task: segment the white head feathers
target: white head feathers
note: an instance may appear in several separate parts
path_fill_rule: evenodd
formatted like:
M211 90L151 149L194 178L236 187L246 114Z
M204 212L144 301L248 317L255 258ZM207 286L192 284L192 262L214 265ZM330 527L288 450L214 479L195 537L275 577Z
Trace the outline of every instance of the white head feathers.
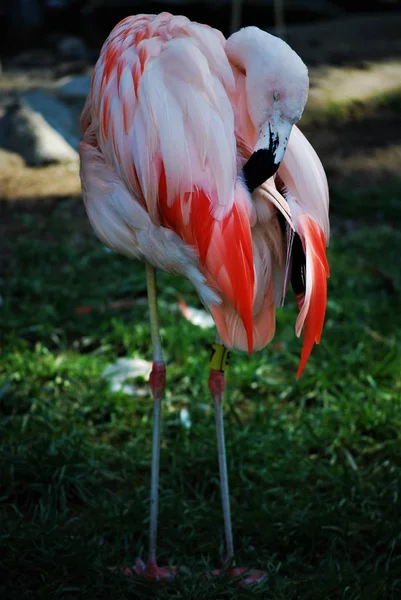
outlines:
M246 27L235 33L228 38L225 48L230 61L246 74L246 80L247 100L250 116L255 126L259 128L272 117L273 111L279 110L281 118L292 124L296 123L301 117L308 95L309 81L307 67L296 53L286 42L256 27Z

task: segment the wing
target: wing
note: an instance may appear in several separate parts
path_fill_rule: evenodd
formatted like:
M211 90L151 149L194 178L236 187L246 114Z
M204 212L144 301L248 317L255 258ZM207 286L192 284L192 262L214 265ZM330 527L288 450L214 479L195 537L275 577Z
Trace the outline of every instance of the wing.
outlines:
M326 256L326 248L329 238L329 200L327 180L323 167L316 153L306 138L296 126L294 126L283 161L279 168L276 183L289 206L295 231L289 265L291 282L296 294L300 311L296 324L296 333L299 337L304 327L304 340L297 377L300 377L315 343L319 343L324 323L327 295L327 278L329 274L329 268Z
M107 164L89 129L80 145L80 169L83 197L89 219L98 238L113 250L128 257L146 260L156 268L179 274L189 279L196 289L201 299L206 305L219 304L220 298L211 290L199 268L199 260L194 251L172 230L153 223L146 209L139 202L135 200L112 166Z
M219 292L238 312L247 331L248 349L252 350L252 308L254 284L253 252L250 228L251 206L249 194L237 180L236 148L233 111L227 92L234 84L232 71L224 51L224 39L220 33L208 27L195 24L183 17L173 17L166 12L156 17L149 16L129 17L117 26L106 41L94 72L91 94L84 111L82 125L93 129L101 152L107 165L111 166L132 196L147 212L152 223L172 230L197 253L203 271Z
M169 208L179 196L182 210L189 217L189 206L184 196L196 186L206 190L210 198L214 218L223 218L232 207L236 173L235 140L233 130L233 112L224 87L232 85L232 74L219 36L211 34L214 30L190 23L186 18L162 14L143 23L143 18L129 17L114 29L104 46L95 69L92 88L92 107L98 121L99 143L107 161L114 166L132 193L143 198L153 222L160 223L159 184L163 170L167 183L167 201ZM206 56L205 47L212 37L213 64ZM202 44L192 33L197 28L208 37ZM207 55L212 52L208 46Z

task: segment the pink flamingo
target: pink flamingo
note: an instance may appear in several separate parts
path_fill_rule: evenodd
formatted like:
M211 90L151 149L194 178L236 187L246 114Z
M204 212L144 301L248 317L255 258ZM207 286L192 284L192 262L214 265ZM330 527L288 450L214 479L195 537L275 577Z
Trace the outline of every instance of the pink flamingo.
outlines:
M209 386L215 409L226 554L223 569L237 575L242 569L226 570L235 563L223 425L223 395L227 349L234 348L250 352L264 348L275 334L275 306L281 304L291 281L300 310L296 323L297 337L304 328L304 338L297 378L302 372L315 342L320 342L326 304L326 278L329 273L325 250L329 236L327 180L320 160L295 123L300 119L307 99L309 83L306 65L285 42L255 27L247 27L226 38L217 30L176 15L165 14L129 16L115 27L104 44L94 70L91 89L81 116L83 139L80 147L82 190L87 213L97 236L112 249L129 257L144 260L146 265L153 361L150 383L154 400L154 419L151 480L151 511L149 557L147 564L137 560L136 573L158 579L172 578L175 569L156 565L161 402L166 379L158 321L155 268L182 275L193 283L203 304L211 311L218 332L211 363ZM247 581L259 581L263 574L257 571Z

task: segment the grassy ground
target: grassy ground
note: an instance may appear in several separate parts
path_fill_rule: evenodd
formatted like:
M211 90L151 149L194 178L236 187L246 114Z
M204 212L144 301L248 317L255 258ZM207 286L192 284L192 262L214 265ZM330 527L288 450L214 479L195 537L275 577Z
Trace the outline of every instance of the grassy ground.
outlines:
M332 198L334 229L329 255L332 273L324 341L315 350L301 381L294 380L301 343L294 337L295 305L292 300L279 312L275 343L251 358L235 352L231 360L226 407L226 421L233 518L238 564L268 570L269 582L254 590L241 590L226 580L209 582L196 574L220 565L223 547L213 414L207 391L208 359L212 334L185 321L173 308L180 292L192 306L198 302L192 289L185 281L160 274L162 335L168 364L168 389L164 407L161 485L160 561L186 565L189 571L171 585L157 585L117 574L108 567L132 564L138 555L146 555L152 404L145 382L138 381L138 396L111 392L101 373L118 355L151 358L143 266L106 252L90 233L80 209L71 201L61 202L47 216L16 212L10 217L6 253L9 270L2 312L2 359L0 367L1 439L1 479L0 596L5 599L122 599L166 598L192 600L248 598L320 600L395 599L401 597L401 515L399 494L401 479L401 280L399 264L401 249L399 189L386 193ZM111 299L136 299L134 306L117 310L103 308ZM193 427L185 429L177 417L184 406L189 411ZM76 314L77 306L93 306L91 314Z

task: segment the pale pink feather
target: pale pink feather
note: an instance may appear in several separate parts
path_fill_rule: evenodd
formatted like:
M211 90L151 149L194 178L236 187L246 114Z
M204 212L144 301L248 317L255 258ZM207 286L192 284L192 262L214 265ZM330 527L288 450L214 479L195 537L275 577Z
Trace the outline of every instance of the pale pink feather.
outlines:
M306 258L305 295L298 299L301 311L297 321L297 335L305 325L305 341L298 376L306 361L313 343L320 340L326 297L325 279L328 269L324 250L329 237L327 180L318 157L298 128L294 127L279 173L253 192L252 199L242 182L241 169L255 148L257 133L249 114L245 72L227 58L223 34L211 28L194 23L185 18L164 14L129 17L116 26L104 45L93 74L91 91L80 119L85 138L80 148L83 195L89 217L98 236L113 249L134 258L141 258L161 269L182 274L193 282L203 302L210 308L223 342L229 347L252 350L262 348L273 338L275 326L275 306L281 304L290 276L293 237L296 232L301 238Z
M254 277L250 223L252 208L249 192L243 186L237 171L233 108L228 95L235 87L233 73L224 50L224 39L221 33L206 26L192 23L187 19L163 13L157 16L129 17L115 27L103 47L93 75L91 93L83 111L84 144L81 148L83 191L85 203L95 229L103 240L118 247L115 230L124 231L122 251L130 255L140 255L153 265L168 271L182 272L186 269L181 252L176 254L177 265L163 259L156 231L164 232L158 236L166 242L165 231L172 230L191 255L192 280L196 280L200 296L209 307L224 300L234 307L247 331L247 348L252 350L252 304ZM154 252L142 228L138 229L129 201L141 207L158 230L153 230L157 247ZM104 179L107 194L100 195L89 163L95 159L88 146L97 150L96 160L104 163L104 171L98 170L97 175ZM117 182L125 202L117 204L108 184ZM127 252L127 228L132 229L131 248ZM203 283L205 278L215 283L212 290ZM109 207L106 220L99 204ZM112 233L107 231L108 219ZM166 258L172 253L166 250Z

